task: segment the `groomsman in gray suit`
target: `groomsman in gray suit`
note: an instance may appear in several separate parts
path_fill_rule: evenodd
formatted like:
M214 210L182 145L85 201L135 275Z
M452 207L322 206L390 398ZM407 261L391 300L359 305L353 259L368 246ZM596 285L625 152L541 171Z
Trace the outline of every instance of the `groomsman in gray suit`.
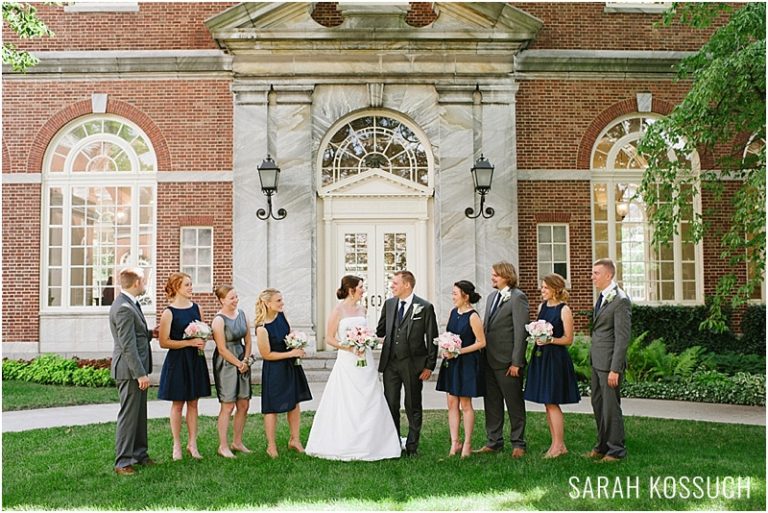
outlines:
M485 378L486 392L484 402L486 421L487 443L478 453L486 453L497 452L503 449L504 406L506 403L510 424L510 437L513 458L522 458L526 450L525 434L526 414L523 393L523 371L526 364L525 356L527 343L525 326L529 319L529 305L526 295L517 287L518 279L515 267L510 263L503 261L492 265L491 276L492 285L496 291L489 296L486 307L484 326L486 338L486 345L482 359Z
M384 339L378 371L383 373L384 394L398 433L400 433L400 408L401 388L405 391L404 405L409 425L409 429L405 445L405 456L417 456L422 422L422 394L423 382L429 379L436 365L437 357L437 346L432 342L438 335L438 328L433 305L414 294L415 278L410 271L397 271L392 279L391 288L394 296L385 302L377 328L377 336Z
M600 292L594 310L592 327L590 356L592 365L591 382L591 400L597 427L597 443L586 456L606 462L618 461L626 456L626 450L624 444L624 425L620 401L620 387L623 373L626 367L626 355L631 333L631 302L627 295L614 280L616 269L614 262L606 257L593 263L591 278L596 289Z
M137 297L145 293L146 282L143 270L139 268L125 268L120 273L120 283L122 291L112 304L110 311L110 326L114 342L111 373L117 384L120 402L116 431L116 449L115 472L120 475L131 475L135 473L134 465L154 465L154 461L148 456L147 425L147 390L150 384L149 375L152 367L150 341L153 334L148 328Z

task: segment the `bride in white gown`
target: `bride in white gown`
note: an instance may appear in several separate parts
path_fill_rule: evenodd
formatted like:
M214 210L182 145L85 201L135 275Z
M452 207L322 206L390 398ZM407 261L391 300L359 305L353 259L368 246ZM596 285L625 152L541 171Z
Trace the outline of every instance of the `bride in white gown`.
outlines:
M340 345L348 329L355 326L367 326L365 311L359 304L365 290L362 279L349 275L342 278L342 286L337 292L337 297L342 300L334 309L329 318L325 343L338 349L337 358L318 406L305 450L308 455L326 459L347 461L354 460L370 461L401 457L400 439L388 408L371 349L365 349L366 367L357 366L359 356L351 349Z

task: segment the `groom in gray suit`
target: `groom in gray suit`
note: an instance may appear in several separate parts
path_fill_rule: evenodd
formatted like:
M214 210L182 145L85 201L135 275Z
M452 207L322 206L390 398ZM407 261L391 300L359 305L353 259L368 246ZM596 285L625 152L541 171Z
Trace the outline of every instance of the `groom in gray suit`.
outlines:
M134 465L153 465L154 461L148 456L147 425L147 390L150 384L149 375L152 367L150 341L153 334L148 328L137 298L145 292L146 282L143 270L139 268L125 268L120 273L120 283L122 291L112 304L109 315L111 332L114 340L111 373L117 384L120 401L116 430L116 449L115 472L120 475L131 475L135 473Z
M408 457L417 455L422 419L422 394L423 382L429 379L435 367L437 359L437 346L432 342L439 334L433 305L413 293L415 278L410 271L397 271L393 277L391 288L394 296L385 302L377 328L377 337L384 337L379 370L383 374L384 394L398 433L400 433L400 409L401 387L405 389L405 408L409 424L409 429L404 451Z
M611 259L605 258L596 261L593 265L591 279L596 289L600 292L594 310L592 327L590 356L592 365L591 384L591 400L597 426L597 444L586 456L606 462L618 461L626 456L626 450L624 444L624 424L620 401L620 388L622 375L626 367L626 355L631 333L631 303L629 297L614 281L616 270L615 264Z
M501 261L492 266L491 275L492 286L497 290L489 296L486 308L484 326L486 341L482 362L486 388L484 403L486 422L487 444L476 452L481 453L497 452L503 449L504 406L506 402L510 424L510 439L512 446L512 457L517 458L524 456L526 448L525 434L526 415L523 394L523 371L526 364L525 356L527 344L525 326L529 319L529 307L527 297L517 286L518 278L513 264Z

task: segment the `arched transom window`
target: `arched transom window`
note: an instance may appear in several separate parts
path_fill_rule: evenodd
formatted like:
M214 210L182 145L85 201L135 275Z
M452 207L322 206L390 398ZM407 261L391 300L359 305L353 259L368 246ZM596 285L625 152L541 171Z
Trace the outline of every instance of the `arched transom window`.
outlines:
M426 144L415 128L410 126L403 120L397 119L392 115L380 113L368 113L345 122L336 128L322 151L321 171L323 187L372 169L378 169L423 186L430 186L430 160Z
M119 270L127 266L143 267L147 276L147 294L140 299L142 305L151 305L154 301L153 273L155 257L156 209L156 155L146 134L129 120L115 116L94 115L77 119L60 130L50 143L44 161L45 226L43 241L46 272L43 279L44 305L48 308L91 308L109 306L114 299Z
M693 204L684 212L676 234L668 244L652 245L652 228L648 221L647 211L654 205L647 205L637 193L647 162L637 150L639 142L647 128L657 120L652 116L633 114L615 120L604 129L596 141L591 157L592 175L593 248L594 259L610 257L617 263L617 281L636 303L662 303L695 304L703 301L702 281L699 276L701 265L701 247L692 241L691 223L695 212L700 210L699 204ZM688 159L691 170L698 171L698 155L684 156L672 145L667 154L669 161Z

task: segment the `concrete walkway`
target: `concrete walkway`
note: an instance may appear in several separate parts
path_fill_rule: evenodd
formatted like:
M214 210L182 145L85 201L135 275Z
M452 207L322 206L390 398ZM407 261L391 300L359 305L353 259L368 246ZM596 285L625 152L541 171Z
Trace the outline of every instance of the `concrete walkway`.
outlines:
M758 407L644 399L622 399L622 407L625 415L673 419L683 419L710 422L757 425L766 426L766 407ZM15 432L42 428L112 422L116 420L119 408L119 403L78 406L6 412L2 412L2 432ZM434 385L430 383L424 389L423 404L425 409L446 409L445 393L434 391ZM166 401L149 401L148 406L148 418L168 418L170 403ZM302 403L302 410L311 411L316 409L326 383L310 383L313 397L312 401ZM219 404L216 398L206 398L199 401L199 413L204 416L217 416L219 409ZM581 402L575 405L563 405L564 413L577 413L592 414L589 398L582 398ZM526 411L543 412L544 406L526 401ZM251 402L250 411L256 413L260 412L260 398L255 396ZM483 399L475 399L473 403L476 409L482 410Z

